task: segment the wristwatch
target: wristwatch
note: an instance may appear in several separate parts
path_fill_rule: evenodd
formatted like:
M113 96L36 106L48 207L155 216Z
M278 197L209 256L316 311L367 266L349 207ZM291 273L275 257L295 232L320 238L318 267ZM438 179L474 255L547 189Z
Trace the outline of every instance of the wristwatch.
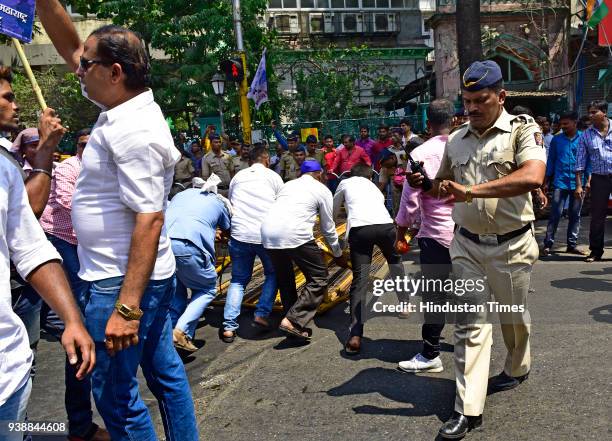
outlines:
M469 204L471 203L473 199L472 194L472 186L467 184L465 192L466 199L465 203Z
M129 321L136 320L140 320L144 313L140 308L135 308L133 309L124 304L117 301L115 305L116 311L125 319Z

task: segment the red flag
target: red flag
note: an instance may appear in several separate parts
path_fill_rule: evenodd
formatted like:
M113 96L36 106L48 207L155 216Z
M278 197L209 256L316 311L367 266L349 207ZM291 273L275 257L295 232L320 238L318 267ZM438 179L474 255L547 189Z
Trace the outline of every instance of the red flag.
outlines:
M612 46L612 12L606 15L598 25L598 42L600 46ZM612 7L610 7L612 1L608 0L605 0L606 6L607 4L611 12L612 11Z

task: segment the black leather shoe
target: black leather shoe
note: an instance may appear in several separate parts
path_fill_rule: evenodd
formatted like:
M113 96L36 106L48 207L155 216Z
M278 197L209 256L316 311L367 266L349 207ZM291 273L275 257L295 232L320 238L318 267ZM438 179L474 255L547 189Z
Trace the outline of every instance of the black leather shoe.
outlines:
M454 412L453 416L443 424L439 431L440 436L445 439L459 439L464 437L469 432L482 426L482 415L476 416L466 416L458 412Z
M511 390L515 388L528 379L529 373L522 376L517 377L513 377L508 375L503 371L498 375L489 379L488 388L488 394Z

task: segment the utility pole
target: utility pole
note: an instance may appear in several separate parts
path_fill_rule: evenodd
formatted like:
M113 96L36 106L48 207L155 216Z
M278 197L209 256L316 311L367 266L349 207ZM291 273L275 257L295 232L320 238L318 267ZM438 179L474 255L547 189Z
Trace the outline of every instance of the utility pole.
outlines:
M233 8L233 17L236 39L236 50L242 62L244 75L239 87L239 100L242 126L243 138L245 143L251 143L251 121L249 104L247 97L248 89L246 56L243 43L241 19L240 4L240 0L232 0Z
M456 23L457 49L460 73L461 77L472 62L482 59L483 55L481 30L480 23L480 0L461 0L456 2Z

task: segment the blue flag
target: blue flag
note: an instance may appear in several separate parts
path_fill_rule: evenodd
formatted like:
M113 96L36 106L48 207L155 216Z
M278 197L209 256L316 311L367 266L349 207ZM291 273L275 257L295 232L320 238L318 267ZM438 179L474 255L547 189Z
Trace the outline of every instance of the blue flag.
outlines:
M16 38L26 43L32 42L32 34L35 12L35 0L0 0L0 33Z
M264 49L259 65L254 77L248 93L247 98L254 100L257 111L263 103L268 101L268 91L266 69L266 49Z

